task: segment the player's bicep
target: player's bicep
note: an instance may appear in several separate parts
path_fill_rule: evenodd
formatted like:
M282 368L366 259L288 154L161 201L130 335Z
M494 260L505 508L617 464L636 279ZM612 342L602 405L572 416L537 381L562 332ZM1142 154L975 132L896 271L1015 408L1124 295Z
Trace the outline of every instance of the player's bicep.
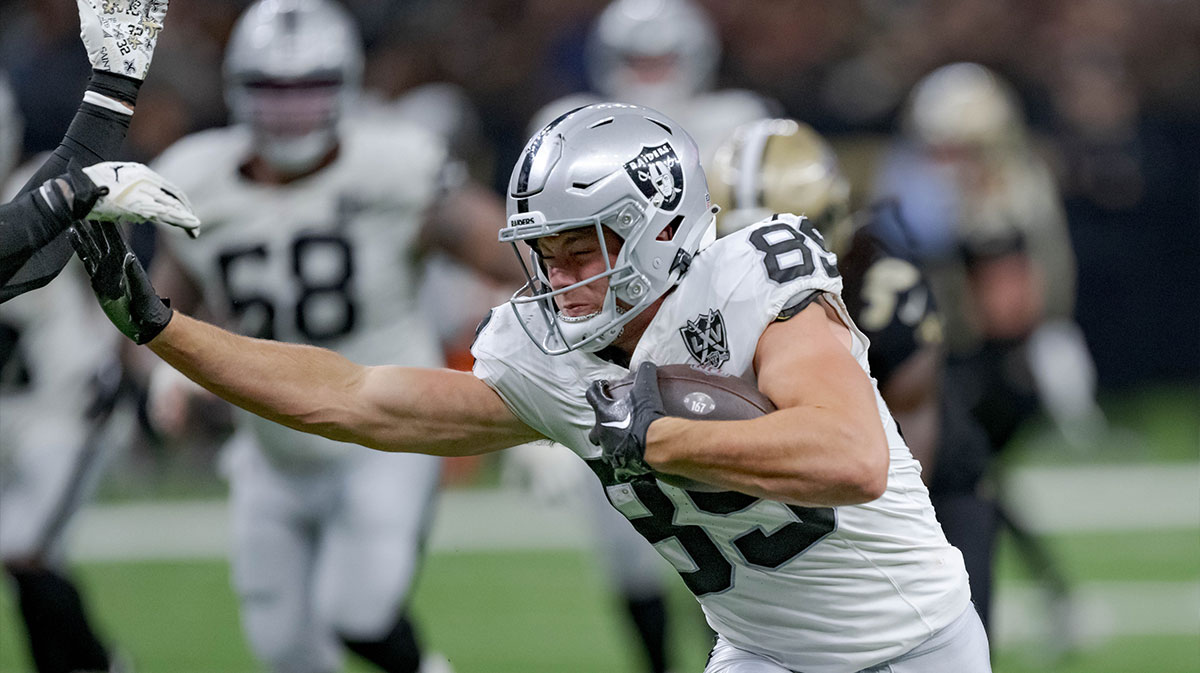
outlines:
M823 298L818 298L791 318L771 323L760 338L755 357L755 365L760 389L780 408L809 405L840 405L853 401L858 408L868 403L874 408L874 395L868 378L851 353L852 337L848 328Z
M447 456L480 454L543 438L540 434L520 420L493 389L470 373L444 369L424 369L389 366L367 368L363 375L359 395L365 410L362 420L365 444L382 450L416 452Z

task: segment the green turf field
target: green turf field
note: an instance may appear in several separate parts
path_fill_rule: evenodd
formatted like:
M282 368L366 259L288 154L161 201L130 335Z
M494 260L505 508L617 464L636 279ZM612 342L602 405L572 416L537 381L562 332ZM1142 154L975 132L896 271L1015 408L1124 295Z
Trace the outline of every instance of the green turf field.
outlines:
M1043 635L1050 611L1037 582L1003 537L998 562L995 668L996 673L1197 673L1200 669L1200 511L1183 525L1147 526L1144 530L1057 532L1041 536L1068 581L1074 618L1065 631ZM459 673L571 673L640 671L631 637L597 567L583 550L436 552L427 558L413 604L428 644L446 654ZM87 562L77 567L104 634L130 656L139 673L232 673L258 670L240 632L226 564L215 559L180 562ZM1107 408L1125 430L1084 456L1046 447L1053 441L1033 433L1013 461L1063 466L1092 464L1167 465L1192 470L1200 459L1200 422L1193 390L1183 394L1155 394L1116 403ZM679 585L672 598L672 645L677 671L701 672L710 642L694 602ZM0 673L23 673L29 670L10 591L0 591ZM1113 511L1137 504L1135 498L1111 501ZM362 673L371 669L351 661L349 670Z
M431 555L422 573L414 607L430 644L445 653L460 673L523 673L637 671L636 651L596 568L585 553L573 551L442 553ZM226 567L222 562L88 563L79 569L105 634L128 653L141 673L201 673L257 670L239 630ZM1074 583L1095 587L1111 580L1147 579L1197 583L1200 540L1195 530L1133 536L1087 535L1055 536L1049 542ZM1190 673L1200 670L1200 634L1120 636L1098 641L1087 636L1062 659L1053 659L1046 641L1035 638L996 648L996 673L1059 671L1063 673L1128 673L1135 671ZM680 671L701 671L708 645L705 629L689 596L681 591L672 597L674 620L673 648ZM3 595L0 615L0 673L28 671L9 593ZM1000 601L1008 590L1036 591L1011 553L1001 555Z

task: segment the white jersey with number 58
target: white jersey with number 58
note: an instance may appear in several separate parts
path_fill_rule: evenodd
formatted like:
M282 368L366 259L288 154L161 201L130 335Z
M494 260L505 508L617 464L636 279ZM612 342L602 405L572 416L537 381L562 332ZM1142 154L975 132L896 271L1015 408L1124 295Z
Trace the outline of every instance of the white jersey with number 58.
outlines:
M969 603L969 590L961 554L946 542L913 459L877 391L875 396L891 449L887 491L881 498L867 504L829 508L796 507L737 493L703 493L680 490L646 475L622 482L597 458L600 450L586 439L595 417L583 395L590 380L623 378L629 370L579 350L552 358L541 353L517 323L520 319L508 305L495 308L473 347L476 375L493 387L522 421L585 457L604 484L610 500L677 570L701 603L711 626L733 645L775 659L786 668L807 673L851 673L906 652L960 615ZM854 335L853 354L867 373L867 339L853 325L840 298L841 283L834 258L803 218L783 214L723 238L697 254L687 275L662 304L632 356L632 366L647 360L660 364L701 363L754 382L753 357L760 335L787 307L817 291L829 296Z
M203 290L207 304L226 315L239 333L331 348L359 363L438 366L443 360L433 329L416 302L415 244L424 214L437 194L447 155L441 143L418 127L398 122L346 124L335 162L317 172L281 187L249 181L239 169L250 149L247 129L236 127L202 132L181 140L163 154L154 167L188 194L205 228L199 240L170 237L171 251ZM298 432L245 413L242 420L252 426L262 446L275 460L302 462L358 449L313 435Z

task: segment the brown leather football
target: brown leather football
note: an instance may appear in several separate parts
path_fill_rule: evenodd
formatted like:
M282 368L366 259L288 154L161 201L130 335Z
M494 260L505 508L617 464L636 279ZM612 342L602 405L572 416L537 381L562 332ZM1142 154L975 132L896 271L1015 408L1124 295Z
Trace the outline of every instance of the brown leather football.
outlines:
M742 420L764 415L776 409L773 403L754 386L742 378L699 366L683 364L659 366L657 370L659 388L666 414L694 420ZM662 481L682 489L706 492L721 491L721 488L675 475L656 473L656 477ZM626 387L632 384L632 375L610 384L611 394L615 397L622 393Z

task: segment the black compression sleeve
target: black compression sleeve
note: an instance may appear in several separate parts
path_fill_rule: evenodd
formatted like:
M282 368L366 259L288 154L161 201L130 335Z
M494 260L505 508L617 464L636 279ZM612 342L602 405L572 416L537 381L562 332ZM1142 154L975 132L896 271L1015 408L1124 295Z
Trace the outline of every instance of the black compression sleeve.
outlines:
M67 172L68 163L73 159L86 166L117 157L128 130L132 116L87 103L82 103L61 143L51 156L33 175L19 191L25 193L37 188L45 181ZM46 284L56 276L71 257L73 251L65 236L59 235L38 249L19 253L11 259L6 256L0 269L0 301ZM138 82L122 76L94 70L88 90L132 104L136 101ZM22 258L29 259L22 266Z
M28 262L32 253L56 238L70 226L71 218L64 201L61 208L51 209L36 192L29 192L18 197L11 202L0 206L0 281L6 281ZM11 287L6 283L0 290L0 303L19 293L16 286ZM41 271L50 273L52 278L57 269Z
M66 172L69 161L75 158L83 167L115 158L119 153L128 131L131 115L125 114L87 103L82 103L64 137L62 142L52 155L23 186L20 191L25 192L38 187L46 180ZM100 71L94 71L87 90L132 104L136 101L139 82L122 76Z

